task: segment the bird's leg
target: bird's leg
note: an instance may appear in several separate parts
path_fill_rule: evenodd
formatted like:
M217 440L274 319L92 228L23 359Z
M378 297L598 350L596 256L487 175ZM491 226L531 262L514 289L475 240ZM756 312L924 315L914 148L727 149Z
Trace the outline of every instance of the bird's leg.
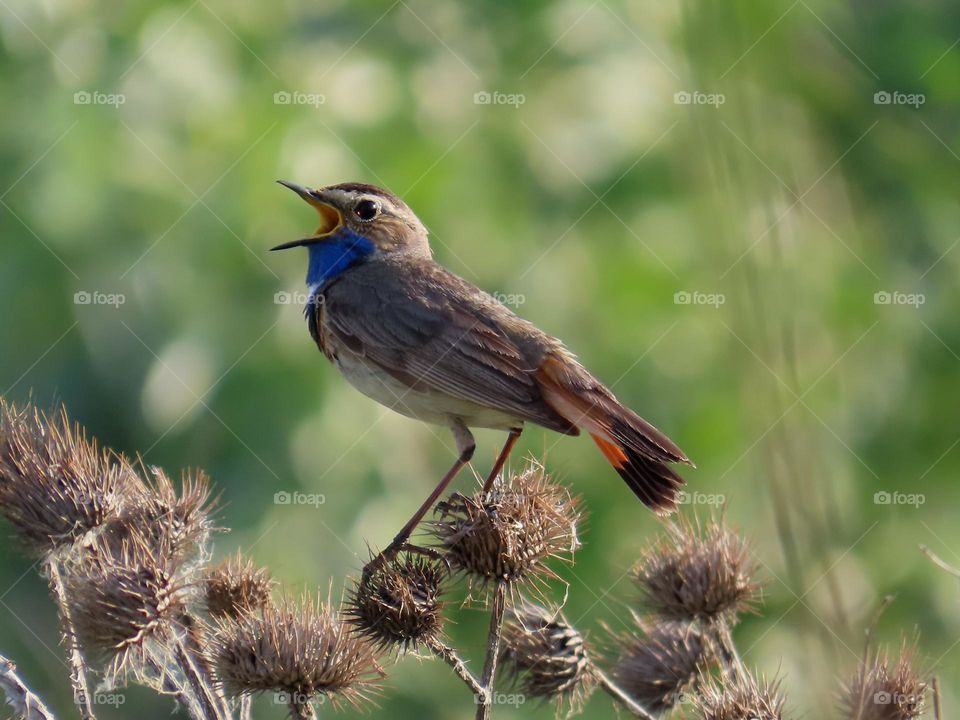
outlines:
M395 537L388 547L364 566L363 573L365 578L381 567L386 561L396 556L399 551L404 548L410 536L425 516L435 504L448 485L471 459L475 450L475 440L466 425L458 418L451 418L450 424L460 453L456 461L416 512Z
M510 430L507 440L503 447L494 464L492 469L485 482L482 489L483 495L487 494L491 488L496 478L503 468L510 454L522 432L522 428L515 428Z

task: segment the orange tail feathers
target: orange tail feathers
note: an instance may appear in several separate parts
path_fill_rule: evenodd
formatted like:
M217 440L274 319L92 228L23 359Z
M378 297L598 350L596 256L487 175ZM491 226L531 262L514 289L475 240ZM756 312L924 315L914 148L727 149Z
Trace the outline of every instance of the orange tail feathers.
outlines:
M668 463L692 463L678 446L652 425L618 402L612 393L570 356L552 355L545 360L536 376L545 400L564 418L576 427L587 431L608 461L642 502L660 515L676 510L684 480L669 467Z
M665 515L676 510L680 495L679 490L684 483L683 479L667 465L620 446L595 433L590 434L605 457L639 499L658 514Z

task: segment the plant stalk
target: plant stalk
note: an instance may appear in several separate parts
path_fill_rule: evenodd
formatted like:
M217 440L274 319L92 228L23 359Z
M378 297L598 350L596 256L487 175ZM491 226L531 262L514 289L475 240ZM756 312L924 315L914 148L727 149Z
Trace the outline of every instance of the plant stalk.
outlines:
M230 715L225 713L217 695L205 677L204 677L190 653L185 649L183 641L178 639L175 644L174 658L179 668L186 678L192 692L197 699L202 714L200 720L230 720Z
M621 688L605 673L596 667L593 671L601 688L617 702L636 717L644 718L646 720L656 720L654 715L631 697Z
M435 638L431 638L426 643L431 651L450 666L458 677L468 686L473 693L478 703L482 703L487 691L470 671L455 650Z
M66 649L70 668L70 678L75 703L83 720L96 720L92 707L92 699L89 691L85 662L77 640L71 613L60 569L59 560L54 556L49 556L45 564L49 585L58 609L62 633L62 641Z
M7 702L23 720L55 720L54 716L45 705L23 682L17 674L15 665L5 657L0 656L0 688L5 693Z
M493 688L499 656L499 652L505 609L507 582L499 579L494 593L488 637L486 656L481 683L484 693L476 713L476 720L488 720L491 716L494 693Z

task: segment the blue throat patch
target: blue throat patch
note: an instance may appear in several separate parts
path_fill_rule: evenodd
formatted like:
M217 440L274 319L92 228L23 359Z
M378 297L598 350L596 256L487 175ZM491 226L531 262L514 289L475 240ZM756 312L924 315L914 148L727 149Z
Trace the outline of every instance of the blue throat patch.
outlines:
M308 246L309 262L306 282L313 293L333 279L374 252L375 248L372 242L365 237L343 227L335 235Z

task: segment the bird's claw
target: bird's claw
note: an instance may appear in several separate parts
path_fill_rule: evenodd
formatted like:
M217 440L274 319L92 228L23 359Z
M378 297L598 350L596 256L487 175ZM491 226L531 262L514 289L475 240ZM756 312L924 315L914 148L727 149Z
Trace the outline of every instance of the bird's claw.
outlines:
M365 564L362 571L362 580L365 582L384 566L388 561L392 561L407 544L405 540L399 542L396 538L389 546Z
M401 551L421 555L439 562L443 562L447 569L451 569L449 561L445 555L436 549L412 544L406 541L399 542L395 541L384 550L374 557L362 569L362 580L366 582L387 563L394 560Z
M403 546L403 550L426 557L438 562L443 562L449 571L452 568L446 555L434 548L426 547L407 543Z

